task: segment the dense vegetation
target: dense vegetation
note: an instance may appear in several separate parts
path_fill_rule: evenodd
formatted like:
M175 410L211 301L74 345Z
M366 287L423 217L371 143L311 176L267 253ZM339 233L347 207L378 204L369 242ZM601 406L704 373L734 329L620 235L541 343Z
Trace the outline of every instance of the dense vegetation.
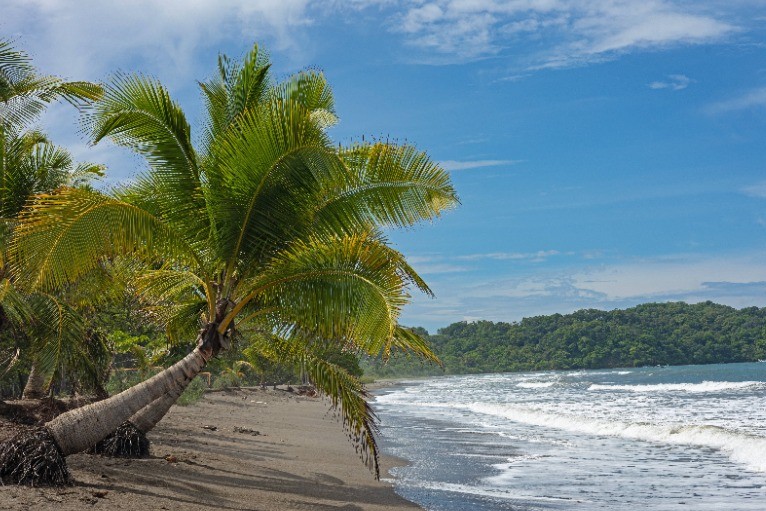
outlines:
M405 357L394 358L384 365L380 360L365 361L366 373L380 377L411 375L450 374L536 370L622 367L743 362L766 358L766 308L751 307L739 310L710 302L691 304L675 302L646 304L624 310L605 311L589 309L566 315L558 314L528 318L512 323L483 321L455 323L427 337L444 364L444 369Z

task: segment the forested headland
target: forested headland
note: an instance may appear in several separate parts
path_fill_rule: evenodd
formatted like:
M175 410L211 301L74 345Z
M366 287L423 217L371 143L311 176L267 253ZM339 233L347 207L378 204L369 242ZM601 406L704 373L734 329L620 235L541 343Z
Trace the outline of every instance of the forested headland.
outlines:
M386 377L538 370L577 369L744 362L766 359L766 308L753 307L738 309L710 302L691 304L673 302L669 303L649 303L626 309L608 311L585 309L568 315L557 314L527 318L514 323L485 321L453 323L430 336L423 328L415 329L425 336L444 364L444 369L405 356L393 357L386 363L379 359L364 361L363 367L369 376Z

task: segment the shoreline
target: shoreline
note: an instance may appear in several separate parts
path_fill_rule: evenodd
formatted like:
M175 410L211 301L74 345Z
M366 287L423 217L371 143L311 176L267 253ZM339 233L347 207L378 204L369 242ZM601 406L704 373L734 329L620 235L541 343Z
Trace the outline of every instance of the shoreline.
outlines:
M376 480L359 458L326 400L295 395L284 391L247 389L206 394L199 403L185 407L175 406L148 436L152 442L151 456L146 459L130 460L80 454L66 458L74 485L61 488L35 488L11 486L0 487L0 509L26 509L46 511L73 511L88 507L141 511L160 509L185 510L221 509L238 510L320 510L341 509L351 511L418 510L422 508L398 495L391 484ZM407 461L381 455L381 479L389 478L388 470Z

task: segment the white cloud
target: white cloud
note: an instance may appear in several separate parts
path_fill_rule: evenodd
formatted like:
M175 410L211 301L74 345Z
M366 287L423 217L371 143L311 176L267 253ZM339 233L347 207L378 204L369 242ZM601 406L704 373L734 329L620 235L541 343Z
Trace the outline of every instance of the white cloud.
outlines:
M190 78L198 78L194 63L202 49L215 55L224 40L250 42L267 39L271 48L279 50L295 46L297 28L312 22L307 14L309 0L222 0L215 2L200 0L133 0L129 2L106 2L99 0L80 0L74 3L55 0L6 0L3 5L2 28L4 32L18 36L18 45L31 53L37 66L49 73L68 74L79 79L100 79L119 64L134 67L136 56L140 54L147 67L142 71L161 75L166 84L172 76L185 83Z
M757 108L766 108L766 87L762 87L747 92L739 96L712 104L705 110L710 114L720 114Z
M535 315L559 313L564 314L585 308L608 310L628 307L648 302L683 301L690 303L708 300L737 307L766 306L766 267L761 253L727 256L680 255L601 265L591 268L553 269L544 265L536 270L525 267L524 274L511 275L494 272L491 278L477 279L474 272L469 280L454 276L447 279L432 279L431 286L437 296L437 300L426 300L416 296L412 306L405 309L403 323L415 325L423 325L431 330L468 317L476 317L496 321L514 321Z
M676 91L686 89L693 80L686 76L681 74L674 74L672 75L668 75L666 81L657 81L651 82L648 86L649 88L657 90L662 89L668 89Z
M446 160L439 162L443 168L449 171L454 171L471 169L515 164L521 162L518 160L481 160L465 161Z
M541 50L527 62L529 68L564 67L612 58L615 54L638 49L651 49L683 44L697 44L717 41L739 29L734 25L717 17L721 5L717 6L716 16L707 12L705 1L694 4L671 0L594 0L587 2L571 0L433 0L414 4L402 2L403 11L396 15L395 30L404 34L413 46L460 61L471 60L507 52L520 42L534 42Z

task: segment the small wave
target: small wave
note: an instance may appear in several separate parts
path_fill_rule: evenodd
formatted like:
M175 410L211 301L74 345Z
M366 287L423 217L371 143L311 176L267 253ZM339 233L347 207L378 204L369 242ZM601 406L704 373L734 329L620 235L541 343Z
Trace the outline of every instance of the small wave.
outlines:
M693 446L713 449L722 452L734 461L746 465L749 469L760 472L766 472L766 437L755 436L736 432L712 425L694 425L676 426L639 423L625 423L617 421L604 421L578 416L551 413L509 405L493 405L482 403L475 403L467 406L474 412L503 417L516 422L580 433L602 436L607 436L658 443Z
M727 381L704 381L700 383L657 384L645 385L621 385L593 384L587 389L592 391L603 390L609 391L620 390L634 392L688 392L697 393L716 392L746 388L763 384L763 382L757 381L729 382Z
M499 499L506 501L515 502L521 505L538 502L539 503L546 503L550 506L555 506L567 503L582 503L583 501L566 498L556 497L527 495L503 488L492 486L469 485L443 482L437 481L409 480L395 480L398 485L414 488L474 495ZM491 483L491 478L487 478L486 481Z
M517 387L524 388L532 389L541 388L549 388L553 386L557 382L551 381L547 382L521 382L516 384Z

